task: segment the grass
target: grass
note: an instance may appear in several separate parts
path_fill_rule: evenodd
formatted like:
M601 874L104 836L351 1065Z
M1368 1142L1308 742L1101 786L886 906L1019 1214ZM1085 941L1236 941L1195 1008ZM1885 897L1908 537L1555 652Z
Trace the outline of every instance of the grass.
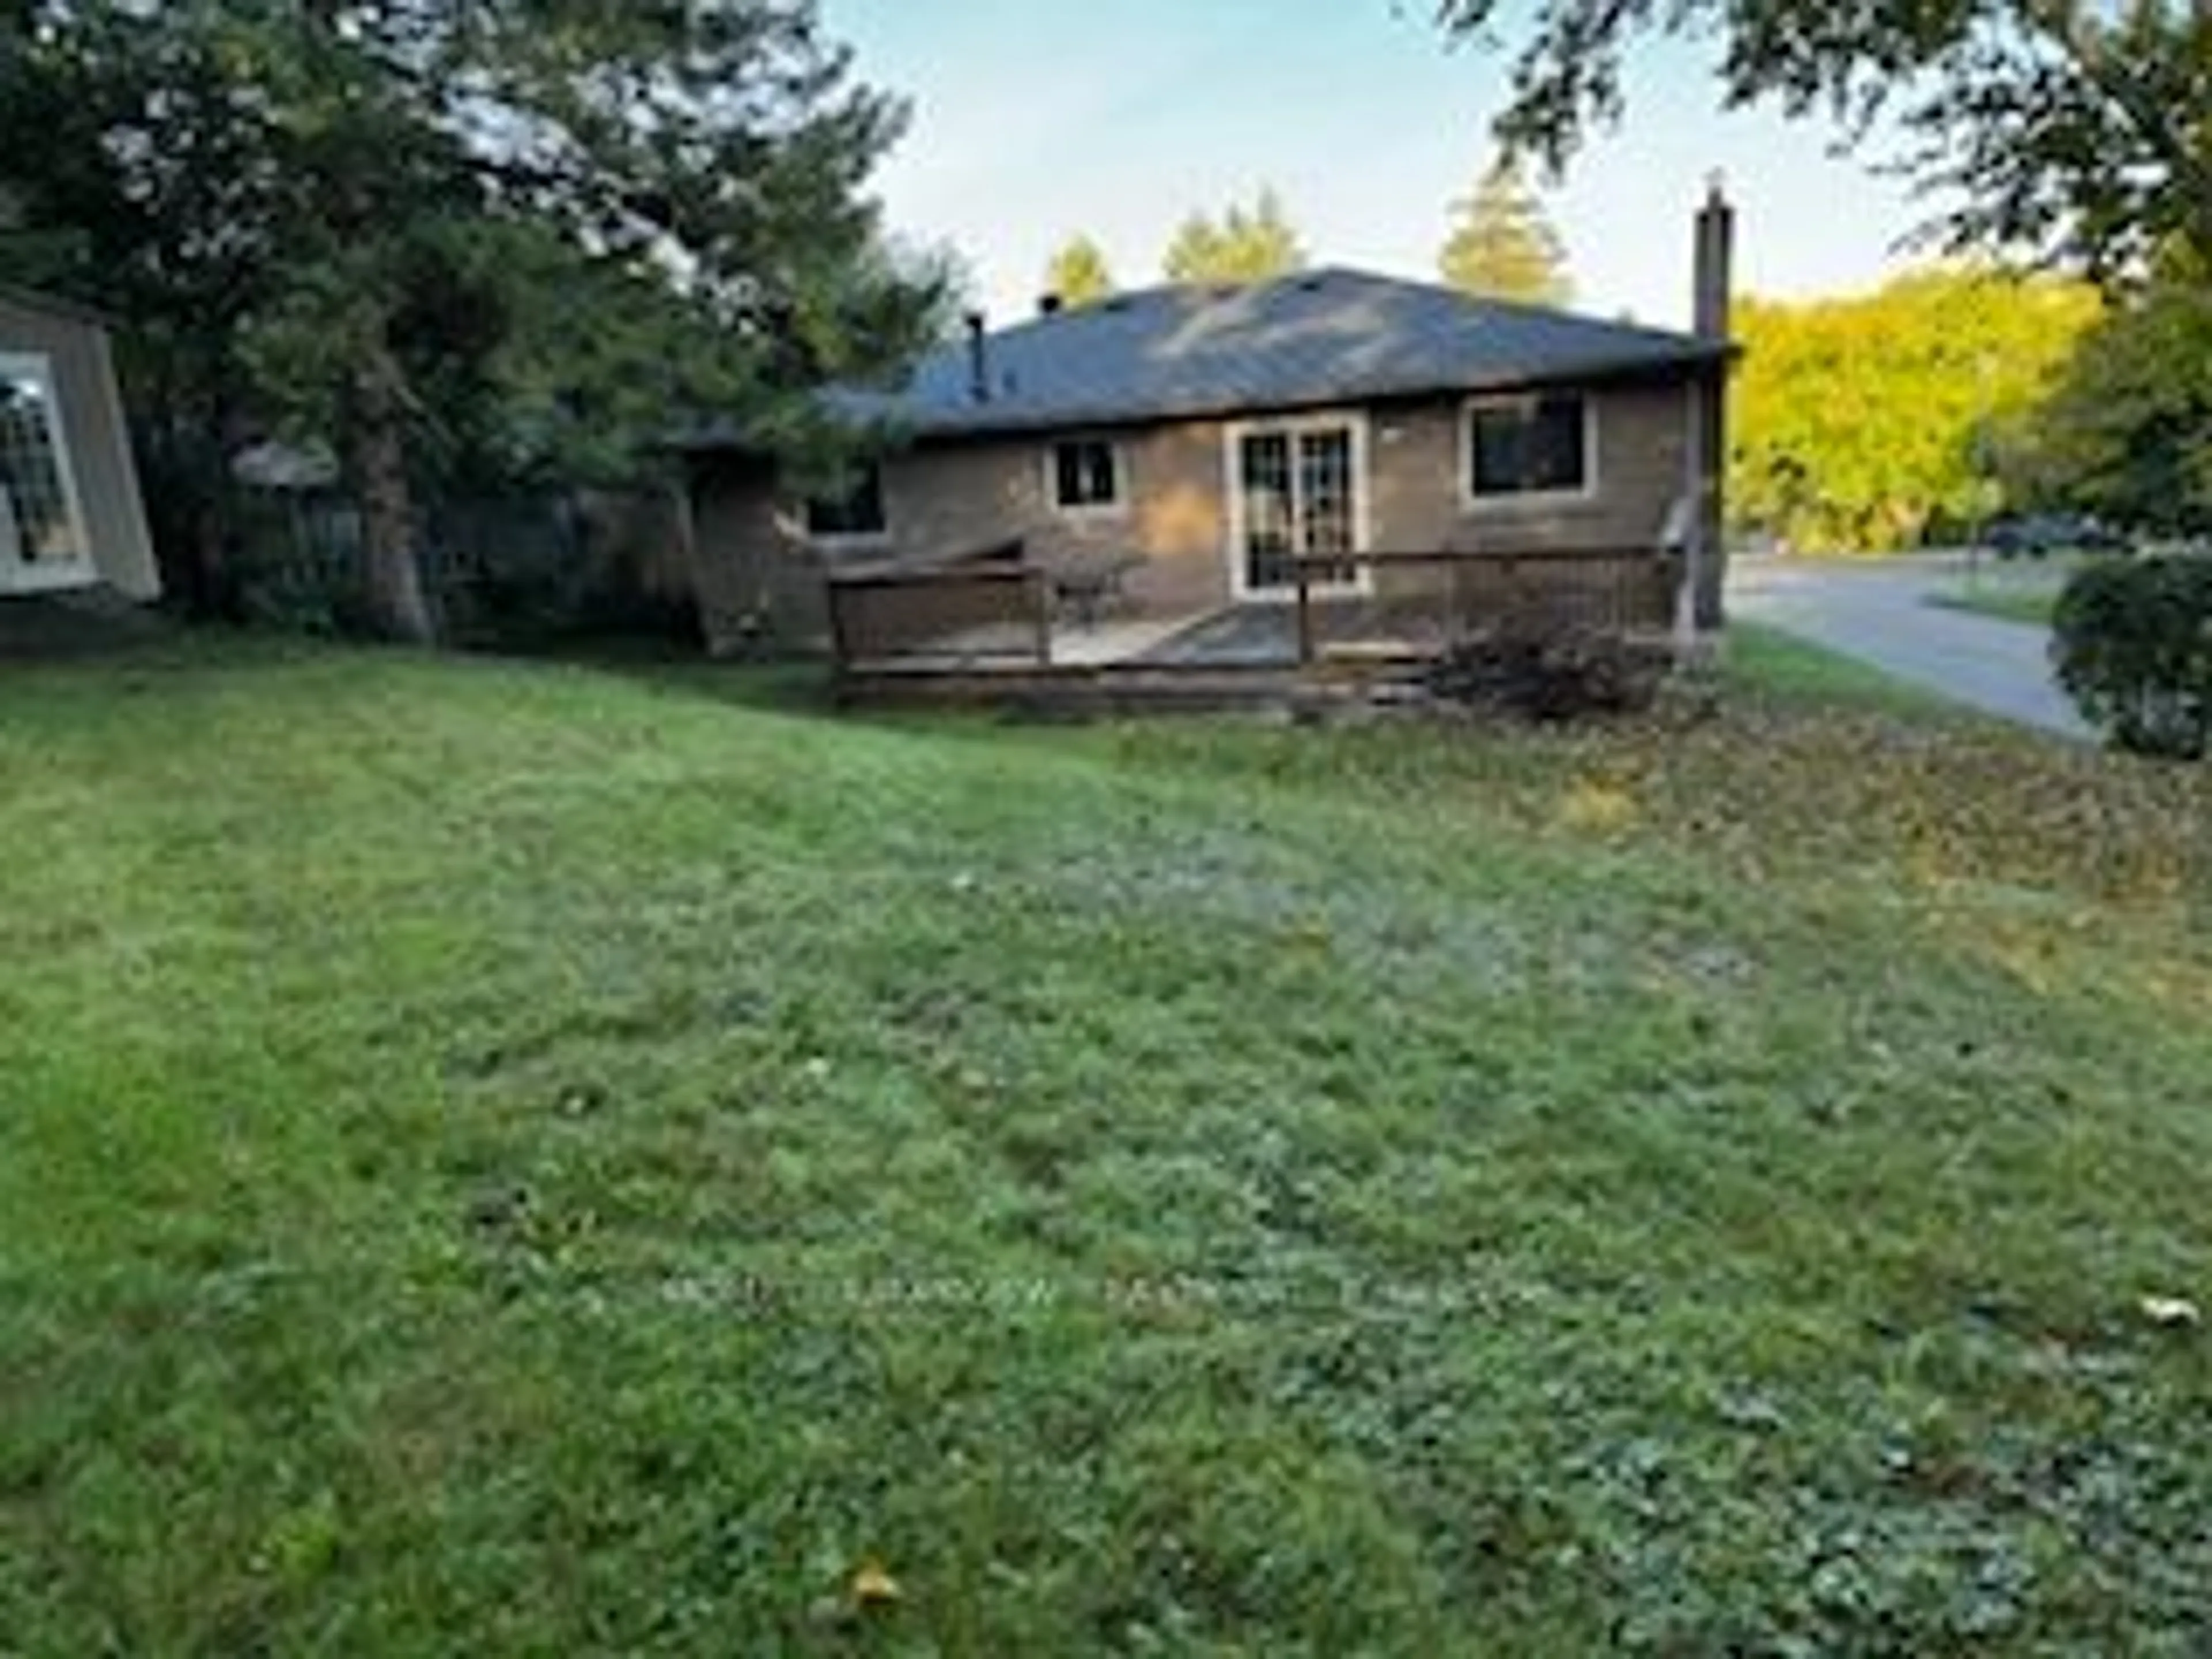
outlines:
M1816 646L1778 629L1740 621L1728 629L1721 678L1723 689L1739 701L1808 710L1886 714L1904 720L1974 720L1955 702L1864 663Z
M1930 597L1929 604L2005 621L2047 629L2051 625L2059 594L2074 571L2094 562L2097 555L2068 554L2035 561L1986 562L1958 588Z
M2005 587L1972 588L1936 596L1931 602L1944 608L1962 611L2001 620L2047 628L2051 624L2058 598L2057 588Z
M1819 690L1840 672L1770 639L1737 653L1723 713L1571 733L1193 721L1049 731L968 721L839 722L758 702L750 681L214 645L0 679L0 1650L83 1653L1138 1654L2190 1652L2212 1576L2212 1349L2140 1306L2208 1286L2207 781ZM855 1598L853 1575L875 1560L901 1598Z

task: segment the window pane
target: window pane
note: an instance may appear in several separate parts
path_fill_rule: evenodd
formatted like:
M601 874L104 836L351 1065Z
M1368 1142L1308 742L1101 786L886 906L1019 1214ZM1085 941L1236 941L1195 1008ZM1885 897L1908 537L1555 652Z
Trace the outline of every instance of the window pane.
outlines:
M1537 490L1576 490L1583 487L1585 474L1585 428L1583 402L1578 398L1560 397L1543 399L1537 407L1531 439L1528 488Z
M1286 584L1293 578L1288 558L1293 550L1294 518L1291 446L1287 435L1279 432L1249 434L1242 440L1240 458L1243 490L1243 506L1247 559L1247 586L1255 589Z
M1525 473L1522 423L1512 411L1497 409L1479 410L1473 419L1474 441L1473 474L1476 493L1486 495L1518 493Z
M1111 442L1102 441L1079 441L1055 446L1056 501L1062 508L1113 506L1119 501L1116 453Z
M26 564L70 564L88 559L89 549L74 512L59 441L58 414L49 373L37 360L0 367L0 490L7 494L16 534L16 556Z
M1476 408L1470 417L1470 471L1474 494L1483 495L1577 491L1587 487L1589 455L1585 400L1577 394L1552 394L1516 405L1491 405Z
M1300 439L1300 479L1304 507L1304 550L1317 553L1349 551L1353 544L1351 437L1347 432L1305 433Z

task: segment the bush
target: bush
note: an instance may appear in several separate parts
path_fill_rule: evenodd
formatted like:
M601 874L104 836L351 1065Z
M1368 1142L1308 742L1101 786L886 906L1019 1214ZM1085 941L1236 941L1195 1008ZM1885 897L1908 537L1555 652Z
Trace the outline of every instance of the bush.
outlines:
M1633 711L1650 706L1663 673L1663 658L1628 641L1618 630L1516 617L1490 636L1466 640L1452 647L1430 672L1429 691L1442 700L1503 708L1538 720L1553 721Z
M2138 754L2201 760L2212 747L2212 558L2178 555L2088 565L2071 578L2055 611L2052 653L2060 680L2085 716L2119 747Z

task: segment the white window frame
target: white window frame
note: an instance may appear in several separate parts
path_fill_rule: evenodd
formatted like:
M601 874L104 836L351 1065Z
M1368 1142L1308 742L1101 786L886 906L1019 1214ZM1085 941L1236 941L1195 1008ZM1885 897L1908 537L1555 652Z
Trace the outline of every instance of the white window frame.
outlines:
M1458 425L1458 472L1462 510L1480 514L1509 513L1532 508L1591 503L1600 495L1601 477L1600 396L1593 390L1558 386L1508 394L1489 394L1469 398L1463 404ZM1476 416L1484 410L1522 410L1543 398L1571 396L1580 400L1583 410L1583 479L1579 488L1485 494L1476 489L1474 440Z
M792 518L798 538L810 547L826 553L888 550L894 543L889 466L880 459L861 464L876 469L883 523L880 530L862 532L817 532L811 526L809 498L802 495L795 504Z
M1079 433L1054 437L1045 445L1042 459L1044 501L1055 517L1075 521L1125 520L1130 514L1132 495L1129 459L1125 445L1112 437ZM1059 494L1059 453L1062 447L1080 445L1105 447L1110 459L1115 488L1114 498L1109 502L1071 505L1061 502Z
M1224 425L1224 489L1227 531L1226 552L1232 599L1237 602L1296 602L1296 584L1254 587L1249 584L1245 494L1241 466L1243 443L1248 436L1280 432L1294 437L1307 431L1349 429L1353 505L1353 553L1366 554L1372 550L1373 493L1370 465L1370 418L1365 410L1350 409L1251 419ZM1372 566L1357 566L1352 582L1310 585L1307 591L1312 597L1364 597L1372 592Z
M97 580L97 562L69 437L67 418L52 356L42 353L0 352L0 376L34 380L41 386L51 419L50 436L64 501L79 548L80 556L68 561L27 561L18 557L0 560L0 590L18 594L80 587ZM9 501L9 514L19 539L23 532Z

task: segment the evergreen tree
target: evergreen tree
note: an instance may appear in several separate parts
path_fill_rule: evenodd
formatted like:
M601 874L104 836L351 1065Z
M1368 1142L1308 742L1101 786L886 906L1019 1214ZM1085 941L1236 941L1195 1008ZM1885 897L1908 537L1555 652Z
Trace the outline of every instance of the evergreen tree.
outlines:
M1517 164L1510 157L1501 159L1484 175L1473 196L1455 204L1454 227L1440 256L1441 275L1449 285L1479 296L1557 307L1571 302L1573 292L1561 240Z
M810 0L700 0L688 5L606 5L603 0L453 0L404 6L361 0L243 4L229 0L19 0L0 9L0 182L33 231L74 239L82 255L55 285L130 318L146 356L133 380L164 490L177 475L207 504L192 538L218 546L228 435L273 422L332 442L361 507L372 605L385 632L417 641L433 631L416 558L420 489L468 455L618 448L707 407L798 444L810 430L808 389L826 377L863 373L935 331L944 283L886 255L863 181L905 121L897 101L850 82L848 53L821 39Z

